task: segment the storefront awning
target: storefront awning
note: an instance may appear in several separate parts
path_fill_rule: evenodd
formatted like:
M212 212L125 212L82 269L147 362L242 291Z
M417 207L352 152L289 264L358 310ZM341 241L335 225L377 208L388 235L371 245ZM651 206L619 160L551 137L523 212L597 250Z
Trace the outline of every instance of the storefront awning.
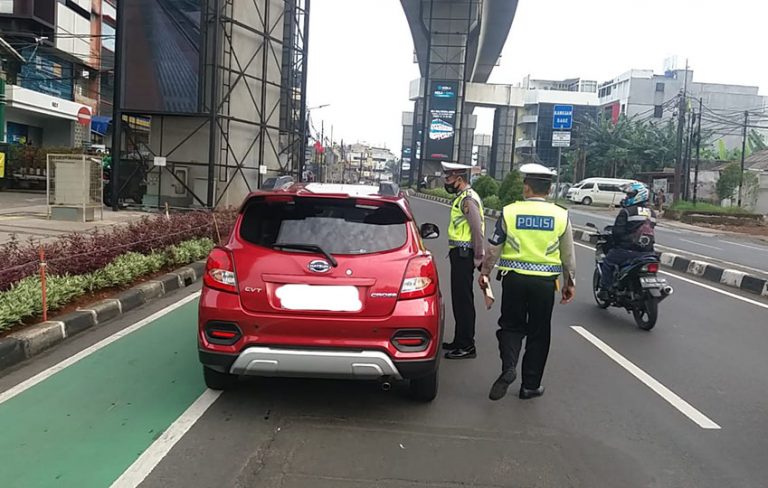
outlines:
M102 136L106 136L110 125L112 120L112 116L93 116L91 122L91 131L96 134Z

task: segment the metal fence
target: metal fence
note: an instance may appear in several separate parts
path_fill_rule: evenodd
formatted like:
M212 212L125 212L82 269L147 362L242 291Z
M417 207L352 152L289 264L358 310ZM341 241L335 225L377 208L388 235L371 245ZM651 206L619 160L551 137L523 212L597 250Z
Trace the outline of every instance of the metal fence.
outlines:
M103 169L101 159L88 155L72 155L50 154L47 157L47 195L48 215L49 219L87 222L95 220L98 212L99 219L103 221Z

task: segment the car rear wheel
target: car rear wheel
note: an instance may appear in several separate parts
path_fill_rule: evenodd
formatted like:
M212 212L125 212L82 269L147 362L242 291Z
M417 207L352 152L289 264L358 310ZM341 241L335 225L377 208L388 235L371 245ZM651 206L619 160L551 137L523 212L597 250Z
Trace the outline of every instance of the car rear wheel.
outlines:
M410 394L413 399L422 402L431 402L436 398L438 390L438 371L436 370L433 372L426 376L410 379Z
M203 371L204 380L207 387L214 390L224 390L231 389L237 382L238 376L232 374L220 372L204 366Z

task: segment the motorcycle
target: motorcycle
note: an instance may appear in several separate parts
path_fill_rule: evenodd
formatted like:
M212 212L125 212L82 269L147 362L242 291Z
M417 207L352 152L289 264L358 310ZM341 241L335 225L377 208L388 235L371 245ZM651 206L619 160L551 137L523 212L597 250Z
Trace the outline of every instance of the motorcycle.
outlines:
M606 309L612 306L625 309L632 314L638 327L648 331L655 327L658 317L658 304L675 292L664 278L658 276L660 261L658 255L654 253L641 256L624 265L614 273L614 287L608 293L608 297L604 299L598 295L602 276L605 256L613 244L613 238L610 225L601 233L594 224L587 223L588 227L594 229L597 240L595 244L595 270L593 276L593 294L598 306L602 309Z

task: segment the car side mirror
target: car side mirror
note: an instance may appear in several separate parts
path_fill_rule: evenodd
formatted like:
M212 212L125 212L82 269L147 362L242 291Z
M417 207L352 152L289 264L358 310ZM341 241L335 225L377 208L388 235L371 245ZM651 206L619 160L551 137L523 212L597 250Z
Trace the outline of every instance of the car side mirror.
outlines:
M423 239L436 239L440 236L440 232L438 227L434 224L430 223L426 223L421 225L420 230L420 234Z

